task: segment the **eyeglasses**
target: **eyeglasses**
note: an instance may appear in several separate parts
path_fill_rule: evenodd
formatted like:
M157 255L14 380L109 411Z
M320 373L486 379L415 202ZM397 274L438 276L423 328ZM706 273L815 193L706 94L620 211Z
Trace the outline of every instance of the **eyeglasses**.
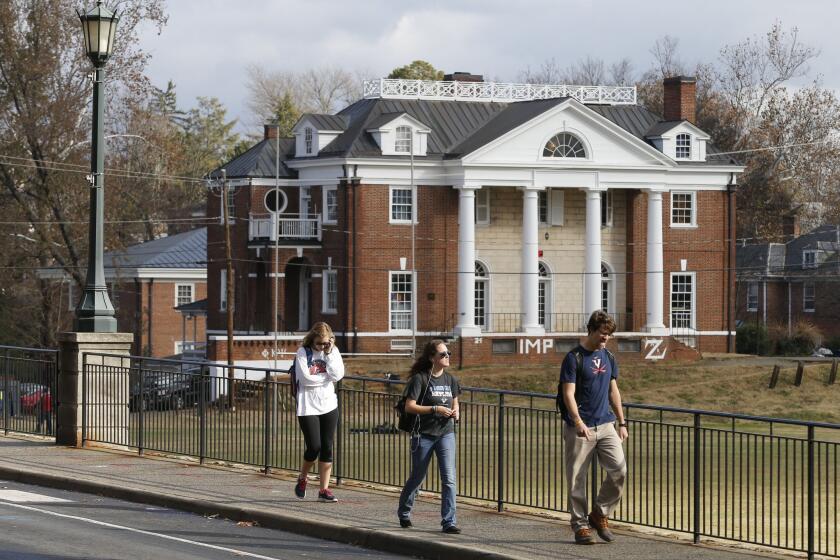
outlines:
M314 345L318 347L322 347L329 346L330 344L330 342L328 341L326 342L316 342Z
M444 352L440 352L438 353L438 357L442 358L446 358L451 357L452 353L448 351Z

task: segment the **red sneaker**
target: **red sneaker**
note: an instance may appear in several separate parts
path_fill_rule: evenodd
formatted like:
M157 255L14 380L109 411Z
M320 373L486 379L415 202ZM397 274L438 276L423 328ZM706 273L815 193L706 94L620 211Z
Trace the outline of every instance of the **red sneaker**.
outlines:
M299 478L295 486L294 491L296 497L301 500L306 497L306 493L307 479L305 478L301 479Z
M334 495L328 488L324 490L320 490L318 496L319 501L324 502L328 502L335 503L339 501Z

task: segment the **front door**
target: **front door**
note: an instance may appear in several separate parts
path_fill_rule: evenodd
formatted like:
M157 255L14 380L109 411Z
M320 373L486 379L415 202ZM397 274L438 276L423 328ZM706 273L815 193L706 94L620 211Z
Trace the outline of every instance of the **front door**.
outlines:
M302 267L298 276L299 280L298 303L299 301L299 316L298 323L300 331L308 331L310 327L309 323L310 291L310 272L308 267Z

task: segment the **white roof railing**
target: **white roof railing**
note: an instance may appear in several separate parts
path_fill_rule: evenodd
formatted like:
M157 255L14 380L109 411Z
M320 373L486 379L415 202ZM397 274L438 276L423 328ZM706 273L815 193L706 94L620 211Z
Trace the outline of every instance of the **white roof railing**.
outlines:
M482 82L384 79L366 80L363 85L364 98L382 98L508 102L565 97L571 97L582 103L592 103L614 105L631 105L637 103L637 94L635 86L599 86L551 85Z

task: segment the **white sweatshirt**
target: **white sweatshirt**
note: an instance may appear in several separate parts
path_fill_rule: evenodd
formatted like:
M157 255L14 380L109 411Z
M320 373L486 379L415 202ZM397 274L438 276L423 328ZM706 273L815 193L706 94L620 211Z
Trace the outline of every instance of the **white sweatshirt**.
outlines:
M328 355L321 350L312 349L312 355L311 366L307 367L307 355L304 347L300 347L297 351L295 359L296 369L296 378L298 383L297 404L297 416L319 415L327 413L337 408L338 404L335 389L333 384L344 377L344 365L340 353L334 346Z

